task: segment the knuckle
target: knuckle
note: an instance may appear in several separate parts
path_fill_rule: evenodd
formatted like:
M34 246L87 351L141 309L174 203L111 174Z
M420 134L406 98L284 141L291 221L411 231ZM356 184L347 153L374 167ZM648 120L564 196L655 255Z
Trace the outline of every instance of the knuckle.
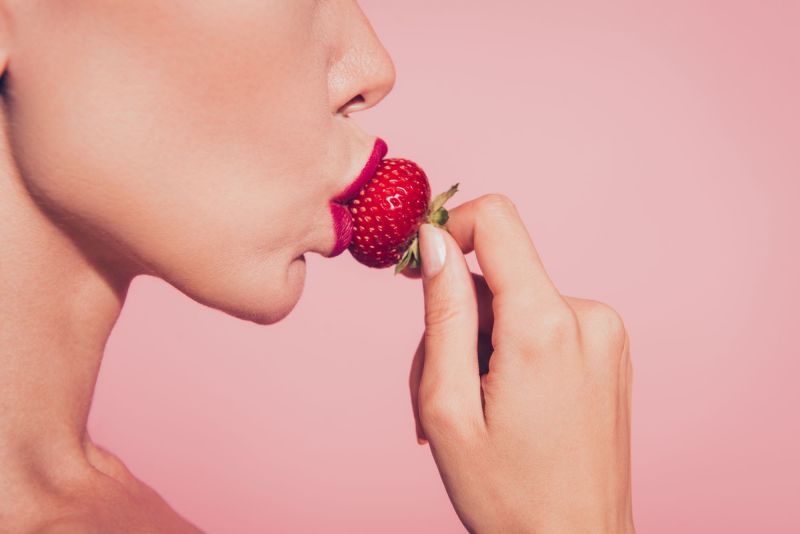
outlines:
M439 302L426 308L424 316L427 327L427 333L430 334L430 330L446 326L452 323L461 317L463 311L460 307L448 302Z
M578 337L579 323L575 311L570 307L565 305L556 307L543 314L539 314L534 328L526 329L525 335L530 345L549 348L556 348L563 347L573 342Z
M578 333L578 322L577 317L574 311L571 307L564 305L556 308L545 315L544 323L551 335L559 339L563 339L573 337Z
M497 193L490 193L478 198L478 204L480 214L487 213L485 214L495 215L499 213L504 214L512 214L517 212L516 204L506 195Z
M446 434L452 436L465 436L466 433L462 423L462 412L456 400L443 392L437 391L430 392L425 390L420 390L419 413L420 421L427 434Z
M605 345L621 349L625 345L627 337L627 331L623 320L620 314L611 306L603 302L593 301L591 305L587 306L582 320L582 328L590 337L602 341Z

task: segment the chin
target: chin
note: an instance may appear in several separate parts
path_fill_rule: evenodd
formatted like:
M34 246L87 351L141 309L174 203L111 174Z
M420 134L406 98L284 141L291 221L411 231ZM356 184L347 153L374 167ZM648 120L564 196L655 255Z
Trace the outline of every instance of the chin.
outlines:
M190 298L234 317L261 325L268 325L276 323L287 317L299 301L304 287L306 271L306 261L304 256L300 256L286 263L279 269L260 269L239 280L228 280L223 284L218 284L211 296L207 292L202 296L184 291Z
M296 306L300 299L303 291L306 273L306 259L303 255L292 260L286 268L283 280L270 295L261 294L262 298L258 301L253 302L250 311L246 311L240 318L262 325L268 325L276 323L287 317Z

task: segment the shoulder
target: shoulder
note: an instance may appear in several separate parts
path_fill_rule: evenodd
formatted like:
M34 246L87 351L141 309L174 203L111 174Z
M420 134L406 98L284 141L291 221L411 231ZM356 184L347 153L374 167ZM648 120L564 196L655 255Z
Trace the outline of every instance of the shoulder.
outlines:
M116 509L112 511L105 511L101 510L79 515L63 516L57 519L47 521L30 530L22 530L27 534L106 534L115 532L138 533L169 532L175 534L206 534L199 527L181 516L170 508L162 506L142 506L136 509L130 510Z
M108 531L107 529L88 518L78 517L71 517L51 521L32 530L29 534L101 534Z

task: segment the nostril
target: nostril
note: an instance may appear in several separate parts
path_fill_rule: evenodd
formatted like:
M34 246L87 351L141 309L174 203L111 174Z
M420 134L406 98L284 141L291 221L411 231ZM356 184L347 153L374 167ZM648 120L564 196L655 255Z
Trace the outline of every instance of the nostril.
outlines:
M358 109L360 109L361 104L365 103L365 100L362 94L359 94L349 100L346 104L339 108L337 112L347 116L348 113Z

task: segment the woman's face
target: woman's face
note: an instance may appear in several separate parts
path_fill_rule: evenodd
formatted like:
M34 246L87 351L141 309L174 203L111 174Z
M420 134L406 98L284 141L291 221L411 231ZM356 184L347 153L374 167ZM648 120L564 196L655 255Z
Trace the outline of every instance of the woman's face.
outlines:
M370 154L375 138L361 131L345 114L375 105L394 85L394 65L354 0L52 0L45 2L7 2L8 59L5 98L10 143L24 183L50 217L72 234L90 243L91 255L117 268L159 276L197 301L264 325L279 320L291 311L301 294L305 275L305 251L328 256L336 242L328 202L357 176Z

